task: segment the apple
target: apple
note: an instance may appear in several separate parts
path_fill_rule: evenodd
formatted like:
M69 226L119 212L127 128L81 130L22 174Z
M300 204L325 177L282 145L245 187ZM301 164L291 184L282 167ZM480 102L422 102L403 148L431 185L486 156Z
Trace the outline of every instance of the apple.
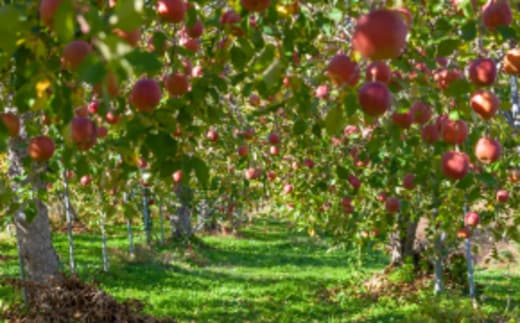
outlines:
M411 110L408 111L404 113L393 112L392 116L392 122L397 126L402 129L408 129L411 125L413 121L413 116Z
M468 134L468 128L466 123L462 120L453 120L447 119L441 123L441 136L446 143L453 144L462 144L465 140Z
M164 81L165 87L168 92L172 97L181 96L188 92L190 86L188 78L185 74L176 72L178 73L172 73L165 77Z
M474 60L470 63L469 70L469 78L475 85L480 86L487 86L491 85L495 82L497 74L497 70L495 64L493 60L488 58L479 58Z
M425 103L420 101L417 101L412 104L411 111L413 122L419 124L425 124L431 119L432 113L430 106Z
M135 83L133 88L130 94L130 102L137 110L141 112L148 113L152 112L157 105L159 105L162 96L160 87L157 82L151 79L146 78L142 78Z
M347 125L344 129L344 135L346 136L350 136L350 134L353 134L359 132L359 128L357 126L353 125Z
M48 28L52 28L54 23L54 19L58 8L62 0L41 0L40 2L39 9L40 19L42 20L43 24L47 26Z
M400 209L400 202L398 198L394 197L387 197L385 201L385 208L388 213L395 213L399 211Z
M457 70L451 70L446 68L442 68L434 72L434 79L437 83L440 89L444 91L452 82L463 79L463 74L461 71Z
M216 130L212 129L211 129L207 131L206 136L207 139L213 142L216 142L218 139L218 134Z
M286 183L285 185L284 183L283 189L284 193L289 194L293 191L293 186L290 184Z
M246 10L254 12L261 12L268 8L271 2L271 0L241 0L240 2L243 8Z
M498 160L502 152L502 148L499 142L493 139L486 137L484 137L479 139L475 147L475 155L479 161L485 164L489 164L494 162Z
M367 82L359 89L358 94L358 99L361 106L364 112L370 116L377 117L383 115L390 107L392 103L392 95L388 88L384 83L377 81L373 82Z
M225 26L229 26L230 29L232 33L238 36L240 36L244 34L244 32L239 25L239 23L241 20L240 14L231 9L225 12L224 12L220 18L220 23ZM229 39L226 38L221 40L220 47L227 47L229 44Z
M120 119L120 116L116 114L112 111L110 111L106 114L105 119L107 122L108 123L112 125L117 124Z
M94 92L95 93L99 96L103 96L103 91L105 88L107 93L110 97L114 97L118 96L119 92L119 87L118 82L116 76L113 72L109 71L105 76L103 81L101 83L95 84L93 88Z
M391 73L392 73L390 68L386 63L379 61L375 61L377 62L373 62L367 66L366 71L366 80L369 81L379 81L384 83L387 84L390 82L391 78Z
M78 150L82 151L87 150L93 147L96 142L97 138L97 128L95 123L89 119L84 117L74 117L71 122L70 129L70 135L71 141L77 146Z
M501 203L505 203L507 202L509 198L509 194L508 191L504 190L498 190L496 194L496 200Z
M104 138L106 137L108 133L108 129L106 127L102 126L98 128L97 129L97 136L100 138Z
M274 145L272 146L270 146L269 151L271 155L278 155L279 153L279 147Z
M92 50L91 45L85 41L81 40L74 40L65 46L63 51L61 60L63 65L66 69L73 70L77 69L88 55L89 55Z
M421 137L424 142L431 144L437 142L440 138L440 134L437 125L433 124L429 124L429 125L424 126L421 131Z
M313 160L308 158L306 158L303 162L304 165L311 169L315 166L315 164Z
M258 174L258 172L256 168L250 167L252 168L248 168L245 172L245 175L246 179L251 180L256 178Z
M271 132L268 137L268 141L273 145L278 145L280 142L280 138L277 133Z
M140 39L141 39L141 33L140 28L136 28L136 29L130 31L126 31L118 28L114 28L116 29L113 29L113 33L120 38L133 47L137 47Z
M413 174L409 174L411 173L404 175L402 182L404 188L410 190L414 189L416 186L415 180L416 176Z
M180 22L184 20L187 9L186 3L182 0L158 0L157 5L157 12L160 17L166 21L172 23L176 23Z
M252 94L249 98L249 103L253 106L258 107L260 104L260 97L258 95L254 94Z
M9 112L5 113L0 114L0 119L5 127L9 136L13 137L17 137L19 135L20 129L20 121L18 117L18 116L13 113Z
M89 175L85 175L80 178L80 185L83 186L88 186L92 181L92 177Z
M315 97L319 99L323 99L328 97L329 90L328 89L327 85L318 85L315 91Z
M55 150L55 146L54 142L50 137L46 136L39 136L31 139L28 146L28 153L31 159L39 162L43 162L48 160L52 157Z
M464 217L464 220L467 226L474 227L478 225L480 221L480 218L478 213L474 212L467 212Z
M240 146L237 151L238 151L239 156L242 157L246 157L248 155L249 151L249 150L248 146L244 145L245 146Z
M187 38L185 39L181 39L181 45L186 49L193 53L197 53L200 49L201 47L199 39L191 38Z
M508 179L511 181L509 182L515 183L520 181L520 170L518 169L510 169Z
M470 102L473 109L482 119L487 120L491 119L497 112L500 106L500 102L497 96L493 93L489 91L483 90L477 90L471 97Z
M337 85L351 84L355 84L359 78L359 74L360 74L358 65L355 62L351 61L349 57L344 54L336 54L331 60L328 65L327 70L328 75L332 82Z
M198 18L192 26L186 26L186 31L187 33L190 37L195 39L200 37L203 33L204 29L204 27L202 23Z
M503 62L503 71L508 74L516 75L520 74L520 50L519 48L515 48L509 50L504 57Z
M387 194L385 192L381 192L376 196L376 200L380 202L385 202L387 198Z
M463 228L458 229L456 233L456 236L461 239L468 239L471 235L471 234L470 230L466 227L461 227Z
M482 11L482 20L484 25L489 29L493 31L499 26L507 26L511 24L513 19L511 9L507 1L508 0L488 0L488 2L483 6Z
M274 171L270 170L269 172L268 170L267 177L269 181L274 181L276 177L276 173Z
M84 117L88 117L88 107L86 106L81 106L76 108L75 107L74 114L75 112L75 116Z
M353 188L355 189L359 189L361 185L361 181L354 175L349 175L348 177L348 181Z
M96 100L92 100L92 101L88 103L87 108L87 109L90 114L96 114L99 108L100 102Z
M402 53L406 45L406 39L408 32L408 27L401 14L393 10L382 9L378 9L360 17L357 21L352 40L354 49L360 53L363 57L375 60L380 60L396 58Z
M145 158L139 157L137 160L137 167L142 169L147 168L148 164L148 163Z
M444 176L452 180L458 180L463 178L467 173L469 169L469 159L468 155L462 152L452 151L448 151L442 156L441 163L441 169Z
M182 180L182 170L178 170L176 171L172 174L172 178L175 183L180 183Z

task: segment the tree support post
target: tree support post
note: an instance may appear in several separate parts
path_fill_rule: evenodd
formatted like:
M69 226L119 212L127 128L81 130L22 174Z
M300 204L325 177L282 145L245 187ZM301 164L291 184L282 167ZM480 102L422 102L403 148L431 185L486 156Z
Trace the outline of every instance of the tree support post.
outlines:
M71 273L75 274L76 272L75 256L73 235L72 228L72 221L71 208L69 192L68 180L66 170L63 171L64 189L64 198L65 210L67 226L67 232L69 251L69 261Z

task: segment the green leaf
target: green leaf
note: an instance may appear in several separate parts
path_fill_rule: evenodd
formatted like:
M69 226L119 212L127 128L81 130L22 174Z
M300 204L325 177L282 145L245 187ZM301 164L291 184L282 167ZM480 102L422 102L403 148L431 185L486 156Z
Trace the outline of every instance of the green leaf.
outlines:
M293 133L296 135L300 135L304 133L307 128L307 124L304 120L300 119L298 119L294 124L293 129Z
M71 41L74 37L75 29L75 19L73 7L71 1L61 1L55 16L54 21L54 28L61 42L67 42Z
M160 72L162 65L156 54L148 52L142 51L137 49L124 56L132 65L134 69L134 74L139 75L145 73L149 75L152 75Z
M505 40L512 39L516 39L517 37L516 30L509 26L497 26L497 28L496 28L499 33Z
M329 13L328 16L330 19L337 23L341 20L343 16L343 12L337 8L333 8Z
M240 47L234 46L233 46L230 51L231 62L236 69L239 70L243 69L246 66L247 62L247 58L245 54Z
M349 173L346 168L343 167L338 165L337 167L336 165L336 172L339 179L347 179L349 175Z
M438 44L437 51L437 56L443 57L444 56L448 56L450 55L459 47L460 43L460 39L446 39L442 41Z
M203 187L207 187L209 182L209 169L205 162L199 158L195 157L194 156L191 160L192 164L191 166L195 171L196 176L198 180L202 185Z
M133 31L142 25L144 18L144 0L126 0L124 1L117 1L115 12L115 16L111 18L115 21L117 27L125 31Z
M7 56L9 56L13 53L17 46L16 43L18 38L17 34L22 31L22 25L20 19L20 12L11 6L4 6L0 8L0 31L2 36L0 38L0 48L6 52Z
M461 27L462 38L466 41L469 41L474 39L477 35L477 27L475 23L475 21L471 20L469 21Z
M325 119L325 124L327 131L329 135L334 135L341 131L343 127L344 123L344 118L343 109L339 108L340 107L335 107L329 111Z

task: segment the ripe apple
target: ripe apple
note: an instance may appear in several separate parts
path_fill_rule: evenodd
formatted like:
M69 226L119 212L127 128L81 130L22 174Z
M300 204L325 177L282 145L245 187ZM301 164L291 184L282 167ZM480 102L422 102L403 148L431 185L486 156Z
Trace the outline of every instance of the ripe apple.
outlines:
M269 151L271 155L278 155L279 153L279 147L274 145L272 146L270 146Z
M385 202L387 198L387 194L385 192L381 192L376 196L376 200L380 202Z
M390 107L392 103L392 95L388 88L384 83L377 81L373 82L367 82L359 89L358 94L358 99L361 106L364 112L370 116L377 117L383 115Z
M248 155L249 151L249 150L248 146L244 145L242 146L240 146L237 151L238 151L239 156L242 157L246 157Z
M508 179L511 181L509 182L515 183L520 181L520 170L518 169L510 169Z
M327 85L323 85L324 84L317 86L317 88L315 90L315 97L319 99L323 99L328 97L329 91Z
M443 139L446 143L453 144L462 144L465 140L468 134L468 128L466 123L462 120L454 120L446 119L441 124L441 135Z
M293 191L293 186L290 184L286 183L285 185L284 183L283 189L284 193L289 194Z
M142 169L147 168L148 164L148 163L145 158L139 157L137 160L137 167Z
M457 80L459 80L463 79L463 74L461 71L457 70L451 70L446 68L442 68L434 72L434 79L437 83L440 89L444 91L449 85L451 83Z
M172 178L175 183L180 183L182 180L182 170L178 170L176 171L172 174Z
M241 20L240 14L231 9L225 12L224 12L220 18L220 23L225 26L229 26L230 29L232 33L238 36L240 36L244 34L244 32L239 25L239 23ZM222 40L220 46L225 47L229 46L229 38L228 40L227 38Z
M474 227L478 225L480 220L479 215L478 213L474 212L467 212L464 217L465 222L467 226Z
M515 48L509 50L504 57L503 62L503 71L508 74L516 75L520 74L520 50L519 48Z
M143 78L136 82L130 94L130 102L138 111L146 113L152 112L157 105L159 105L162 96L160 87L157 82L151 79Z
M188 35L192 38L199 38L202 34L204 30L204 27L202 23L198 18L192 26L186 26L186 31Z
M458 229L456 233L456 236L461 239L468 239L471 235L471 234L470 230L466 227L461 227L463 228Z
M248 168L245 172L245 175L246 179L250 180L255 179L258 173L256 169L257 168L250 167L252 168Z
M126 31L118 28L114 28L116 29L113 29L113 33L123 40L131 46L133 47L137 47L140 39L141 39L141 33L140 28L136 28L136 29L130 31Z
M210 129L206 134L206 138L211 141L214 142L216 142L218 139L218 134L216 130L212 129Z
M260 104L260 97L258 95L254 94L252 94L249 98L249 103L253 106L258 107Z
M269 181L274 181L276 177L276 173L274 171L270 170L269 172L268 170L267 177Z
M100 103L99 102L98 100L93 100L87 104L87 109L90 114L96 114L99 108Z
M54 142L50 137L46 136L39 136L31 139L28 146L28 153L31 158L32 159L39 162L43 162L49 160L52 156L55 150L55 146Z
M452 151L448 151L442 156L441 163L441 167L443 175L446 177L453 180L458 180L463 178L467 173L469 169L469 159L468 155L462 152Z
M172 23L176 23L180 22L184 20L187 9L186 3L182 0L158 0L157 5L157 11L159 16L166 21Z
M402 129L408 129L411 125L413 121L413 116L411 110L408 111L404 113L393 112L392 116L392 122L397 126Z
M311 169L315 166L315 164L313 160L308 158L306 158L303 162L304 165Z
M106 137L108 133L108 129L106 127L102 126L98 128L97 129L97 136L100 138L104 138Z
M353 125L347 125L344 129L344 134L345 136L349 136L351 134L359 132L359 128L357 126Z
M190 86L188 78L185 74L177 72L178 73L172 73L165 77L164 81L165 87L168 92L172 97L181 96L188 92Z
M244 9L249 11L256 12L261 12L268 8L271 2L271 0L240 0L241 4Z
M409 190L411 190L415 188L416 186L415 180L416 176L414 174L410 174L410 173L404 176L402 181L403 187Z
M268 141L273 145L278 145L280 142L280 138L277 133L271 132L268 137Z
M76 108L75 107L74 114L75 112L75 116L84 117L88 117L88 107L86 106L81 106Z
M74 40L65 46L63 51L61 60L63 65L66 69L73 70L77 69L88 55L89 55L92 50L91 45L85 41L81 40Z
M74 117L71 122L70 129L70 135L71 141L77 146L78 150L82 151L87 150L93 147L96 142L97 138L97 128L95 123L89 119L84 117Z
M354 49L360 53L363 57L375 60L380 60L396 58L401 54L406 45L406 39L408 31L408 27L401 14L393 10L379 9L370 12L370 13L359 18L356 25L353 36L352 41Z
M349 175L348 177L348 181L353 188L355 189L359 189L361 185L361 181L354 175Z
M85 175L80 178L80 185L83 186L88 186L92 181L92 177L89 175Z
M440 134L437 125L433 124L429 124L429 125L424 126L421 131L421 137L424 142L432 144L433 143L437 142L440 138Z
M58 8L62 0L41 0L40 3L39 10L40 18L44 24L45 25L49 28L53 28L54 18L55 16Z
M342 200L342 205L344 208L350 206L351 206L351 202L352 202L350 198L348 197L343 197Z
M482 119L487 120L491 119L495 115L499 108L500 104L498 97L493 93L489 91L483 90L477 90L471 97L470 103L473 109Z
M427 123L430 119L432 115L432 112L430 106L425 103L420 101L417 101L412 104L411 111L413 122L419 124L423 124Z
M475 155L479 161L485 164L489 164L494 162L498 160L502 152L502 148L499 142L493 139L486 137L484 137L479 139L475 147Z
M0 114L0 119L7 130L7 133L12 137L16 137L19 135L20 129L20 121L18 117L18 116L13 113L7 112L8 113L4 113Z
M493 31L496 27L501 26L509 26L512 22L512 12L507 0L488 0L488 2L483 6L482 11L482 20L485 26L489 29Z
M328 75L332 82L337 85L340 85L356 83L359 78L359 74L360 74L358 65L355 62L351 61L349 57L344 54L336 54L331 60L328 65L327 70Z
M475 85L480 86L487 86L491 85L495 82L497 74L497 70L495 64L493 60L488 58L479 58L472 61L469 67L469 78Z
M120 118L120 116L116 114L112 111L109 111L106 115L105 120L106 118L107 123L111 124L112 125L117 124Z
M507 202L509 198L509 194L508 191L504 190L498 190L496 194L496 200L501 203L505 203Z
M105 76L103 81L93 86L94 93L95 93L99 96L103 96L104 92L105 88L107 93L110 97L114 97L118 96L119 92L119 87L116 75L113 72L109 71Z
M390 67L385 63L381 61L375 61L377 62L373 62L367 66L366 71L366 80L369 81L379 81L384 83L387 84L390 82L391 76L391 72L392 74Z
M400 209L400 202L398 198L394 197L387 197L385 201L385 208L388 213L395 213L399 211Z

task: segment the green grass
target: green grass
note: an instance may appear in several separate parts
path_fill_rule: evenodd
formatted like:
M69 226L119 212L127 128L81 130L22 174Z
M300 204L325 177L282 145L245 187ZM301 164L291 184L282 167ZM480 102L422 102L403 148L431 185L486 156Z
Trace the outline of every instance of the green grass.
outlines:
M453 291L443 297L432 297L430 288L415 294L407 294L372 298L363 293L362 282L375 272L380 272L388 260L382 255L374 251L367 257L362 271L354 268L353 252L343 251L327 252L329 245L327 239L313 239L303 234L290 232L285 224L264 219L239 231L239 236L203 236L193 242L193 253L188 254L185 244L170 242L166 245L152 250L141 248L135 260L129 261L126 256L127 244L124 228L116 227L110 234L111 267L108 273L101 272L101 246L99 237L96 233L82 234L75 237L79 275L85 280L99 282L100 286L119 299L138 298L146 304L145 310L156 316L176 318L181 321L214 322L345 322L460 321L463 317L475 321L481 319L492 322L504 317L520 319L520 275L506 277L504 271L476 271L477 282L484 286L481 310L474 311L464 293ZM0 273L14 277L18 275L16 251L12 240L0 241L0 254L11 257L8 261L0 262ZM52 238L66 268L68 261L66 236L60 233ZM0 287L0 299L5 303L20 299L10 288ZM138 243L144 242L140 236Z

